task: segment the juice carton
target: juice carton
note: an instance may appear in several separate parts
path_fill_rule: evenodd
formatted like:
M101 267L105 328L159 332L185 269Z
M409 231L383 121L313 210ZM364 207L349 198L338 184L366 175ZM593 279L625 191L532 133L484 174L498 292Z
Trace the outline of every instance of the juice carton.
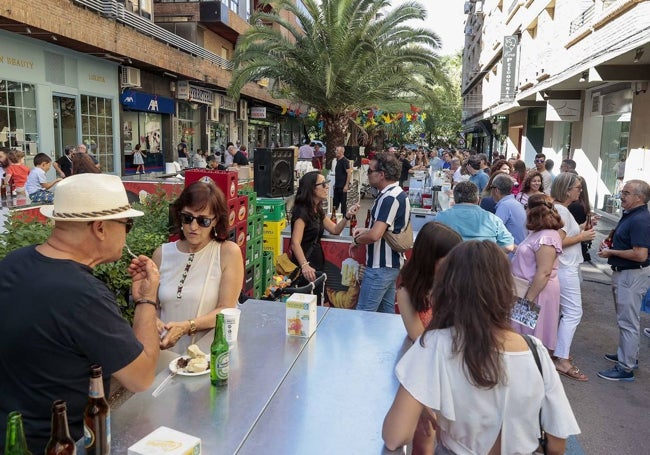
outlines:
M312 294L302 294L294 293L286 300L286 331L287 335L305 337L309 337L315 332L317 321L317 296Z
M155 455L159 454L172 455L201 455L201 439L172 429L167 427L161 426L128 448L128 455Z

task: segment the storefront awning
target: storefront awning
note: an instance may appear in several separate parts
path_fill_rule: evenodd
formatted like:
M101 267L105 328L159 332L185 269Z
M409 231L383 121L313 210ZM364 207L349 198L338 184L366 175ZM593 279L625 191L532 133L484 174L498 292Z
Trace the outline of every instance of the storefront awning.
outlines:
M126 89L120 96L120 101L123 106L131 110L165 114L175 114L175 102L173 99L157 95L149 94Z

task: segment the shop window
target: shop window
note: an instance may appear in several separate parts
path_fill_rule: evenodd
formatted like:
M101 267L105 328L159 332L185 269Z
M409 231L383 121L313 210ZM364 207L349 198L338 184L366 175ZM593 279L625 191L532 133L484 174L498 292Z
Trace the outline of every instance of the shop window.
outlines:
M230 8L233 12L238 13L239 4L239 0L230 0Z
M29 155L35 155L37 151L38 133L36 116L35 88L32 84L4 80L0 82L0 145L22 150Z
M200 115L199 106L195 103L188 103L182 102L178 104L178 128L177 133L179 141L184 138L187 144L188 150L193 153L196 149L201 147L200 142L200 136L199 121Z
M110 99L85 95L81 95L81 127L82 140L89 150L98 160L103 172L114 172L113 123L113 115L112 100Z

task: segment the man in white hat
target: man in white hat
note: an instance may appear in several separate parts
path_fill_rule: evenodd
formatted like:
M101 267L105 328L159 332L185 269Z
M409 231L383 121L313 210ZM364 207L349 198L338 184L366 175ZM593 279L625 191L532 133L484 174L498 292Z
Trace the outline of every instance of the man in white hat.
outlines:
M0 371L0 448L4 445L5 425L9 411L18 410L23 414L25 432L31 453L42 453L50 435L50 410L54 399L66 400L71 437L76 440L83 436L83 411L87 399L90 365L96 363L102 366L107 397L110 377L114 376L127 389L134 392L145 390L152 384L159 355L159 339L156 327L159 274L155 263L144 255L134 258L128 268L132 281L132 295L135 307L132 329L119 312L114 294L91 273L97 265L117 261L121 257L127 233L133 224L133 218L144 214L130 207L125 190L118 176L97 174L81 174L65 178L58 186L53 205L41 207L41 213L55 221L54 229L45 243L15 250L0 262Z

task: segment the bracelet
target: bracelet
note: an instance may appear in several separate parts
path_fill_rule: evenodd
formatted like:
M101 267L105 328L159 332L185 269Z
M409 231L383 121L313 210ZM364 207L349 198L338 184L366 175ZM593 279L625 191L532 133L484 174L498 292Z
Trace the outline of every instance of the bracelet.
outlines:
M354 245L359 245L358 239L357 241L358 235L357 237L353 237L353 241Z
M348 217L347 214L343 217L348 221L352 220L351 219L351 217Z
M305 265L307 265L311 264L307 261L303 262L300 266L301 270Z
M189 334L190 335L194 335L197 331L196 323L194 319L189 319L188 321L190 325Z
M134 302L134 307L136 307L141 304L149 304L153 305L158 311L160 308L160 304L154 301L147 299L139 299Z

